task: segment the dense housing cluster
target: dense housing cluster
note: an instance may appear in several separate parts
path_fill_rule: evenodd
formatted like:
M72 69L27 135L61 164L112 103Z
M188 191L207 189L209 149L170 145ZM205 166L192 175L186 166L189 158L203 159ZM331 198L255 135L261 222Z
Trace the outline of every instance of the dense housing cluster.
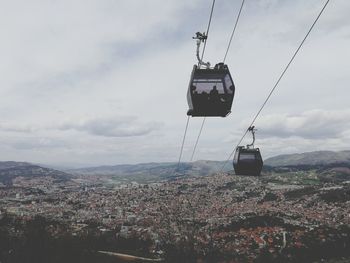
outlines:
M225 174L218 174L214 176L186 178L169 182L146 184L133 183L116 185L112 187L92 182L82 185L73 181L54 183L50 177L26 178L18 177L11 187L0 186L1 213L16 215L26 221L38 215L68 224L72 235L77 235L87 227L93 223L100 232L114 232L116 238L135 238L152 242L150 253L163 255L169 245L184 250L191 248L197 257L206 258L215 251L221 258L229 257L253 259L263 252L273 255L287 254L296 249L307 249L309 244L308 236L312 236L312 242L328 243L340 239L348 240L348 232L339 229L350 224L350 203L348 197L339 200L328 198L334 193L349 193L349 186L347 182L309 186L297 184L281 184L266 181L266 177L242 177ZM350 244L345 242L345 247Z

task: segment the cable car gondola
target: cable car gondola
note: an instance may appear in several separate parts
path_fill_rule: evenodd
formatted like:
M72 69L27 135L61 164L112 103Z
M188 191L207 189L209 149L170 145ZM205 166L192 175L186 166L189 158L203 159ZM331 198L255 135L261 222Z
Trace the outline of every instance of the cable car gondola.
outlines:
M248 131L252 132L253 138L253 142L245 147L246 146L238 146L236 149L235 155L233 160L233 164L236 176L237 175L241 175L258 176L262 173L261 172L263 166L263 162L259 148L254 148L255 136L255 130L254 126L253 126L248 129Z
M231 109L235 91L235 87L227 65L223 63L218 63L212 69L209 62L204 63L199 56L199 49L200 43L206 39L206 35L198 32L197 31L195 39L197 39L197 53L198 65L194 65L193 68L187 94L187 97L189 108L187 115L194 117L226 117L231 111ZM200 68L203 64L206 68Z

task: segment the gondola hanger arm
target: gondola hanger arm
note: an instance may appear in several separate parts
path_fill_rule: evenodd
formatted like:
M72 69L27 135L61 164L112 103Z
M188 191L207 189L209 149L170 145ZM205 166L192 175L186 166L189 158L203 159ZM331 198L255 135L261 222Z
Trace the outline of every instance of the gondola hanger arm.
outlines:
M197 32L195 37L192 38L197 40L196 45L197 43L196 55L198 62L198 66L205 66L206 68L210 68L210 62L203 62L201 58L200 57L200 46L203 41L203 43L207 40L207 36L205 32L202 33L198 32Z
M251 126L248 128L248 132L249 131L252 133L253 139L252 143L247 145L248 150L251 146L252 147L254 148L255 138L255 131L258 130L254 127L256 126Z

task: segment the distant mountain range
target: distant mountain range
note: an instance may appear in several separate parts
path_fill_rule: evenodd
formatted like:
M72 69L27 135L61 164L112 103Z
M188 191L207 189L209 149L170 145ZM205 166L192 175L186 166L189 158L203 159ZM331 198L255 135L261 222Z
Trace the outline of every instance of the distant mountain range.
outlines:
M311 166L320 165L343 164L350 163L350 151L340 151L336 152L332 151L316 151L314 152L310 152L295 154L289 154L276 156L268 159L264 161L264 165L275 167L290 166L313 165Z
M325 165L350 163L350 151L341 151L337 152L331 151L317 151L311 152L281 155L269 158L264 161L264 166L278 167L289 166L312 165ZM159 174L168 173L177 169L177 163L140 163L142 164L127 165L101 166L66 170L67 172L75 174L82 174L91 175L95 174L112 175L134 174L143 173L147 170L150 174L154 173ZM189 172L194 175L204 175L217 172L222 168L225 162L221 161L209 161L202 160L189 163L182 163L177 171L179 174ZM225 171L232 170L232 164L226 162Z
M7 185L11 185L13 179L19 176L30 178L44 176L51 176L57 181L76 179L84 180L93 178L101 178L102 181L121 182L129 182L134 181L144 183L166 181L179 177L186 176L204 176L219 172L225 163L221 161L197 161L189 163L181 163L178 168L176 163L147 163L128 165L101 166L76 169L71 169L63 171L48 168L38 165L22 162L0 162L0 183ZM350 151L341 151L337 152L327 151L312 152L297 154L280 155L264 160L264 167L265 171L270 171L279 172L278 168L289 167L288 169L317 169L321 167L323 171L335 173L340 171L344 174L350 174ZM231 163L226 163L225 172L233 170Z
M266 174L285 175L285 177L289 177L293 178L293 174L298 176L293 179L299 180L304 177L305 181L309 180L309 183L323 182L329 182L333 183L335 182L350 181L350 151L341 151L337 152L329 151L316 151L314 152L310 152L298 154L294 154L282 155L270 158L265 161L263 170ZM310 180L310 175L314 175L314 178Z
M155 182L165 180L170 180L177 177L186 176L201 176L208 175L219 172L225 163L222 161L197 161L190 163L182 163L177 170L177 163L149 163L130 165L103 166L77 169L66 171L77 176L105 176L111 180L118 181L125 180L123 181L150 182ZM306 170L322 168L322 172L329 173L341 169L342 173L348 174L347 168L350 168L350 151L333 152L331 151L318 151L298 154L281 155L266 159L264 163L264 170L267 172L274 172L287 171L284 169L281 170L277 168L287 167L292 170ZM231 163L226 163L224 171L225 172L234 170Z
M21 162L8 161L4 162L0 162L0 183L7 185L12 185L12 180L18 177L32 178L37 177L45 177L49 176L58 181L65 181L70 180L71 176L64 172L52 169L42 167L38 165L30 164L31 163Z

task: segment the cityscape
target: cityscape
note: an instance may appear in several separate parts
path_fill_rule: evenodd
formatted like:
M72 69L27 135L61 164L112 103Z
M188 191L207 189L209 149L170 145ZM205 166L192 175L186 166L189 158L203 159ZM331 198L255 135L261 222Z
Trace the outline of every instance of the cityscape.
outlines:
M49 235L58 237L68 235L79 238L89 235L94 238L106 236L110 239L107 249L97 245L88 253L111 252L120 253L168 262L205 262L334 262L324 260L349 259L350 209L350 183L348 179L349 168L334 167L318 174L314 169L285 168L266 168L261 177L236 176L230 172L218 173L205 176L179 176L174 179L150 183L140 183L133 181L125 183L103 184L93 176L87 176L84 181L79 177L66 178L54 176L16 176L11 185L0 186L1 228L7 227L8 233L19 236L20 230L13 223L15 219L21 221L22 227L39 218L47 223L45 230ZM4 260L12 256L1 250L2 262L14 262Z

